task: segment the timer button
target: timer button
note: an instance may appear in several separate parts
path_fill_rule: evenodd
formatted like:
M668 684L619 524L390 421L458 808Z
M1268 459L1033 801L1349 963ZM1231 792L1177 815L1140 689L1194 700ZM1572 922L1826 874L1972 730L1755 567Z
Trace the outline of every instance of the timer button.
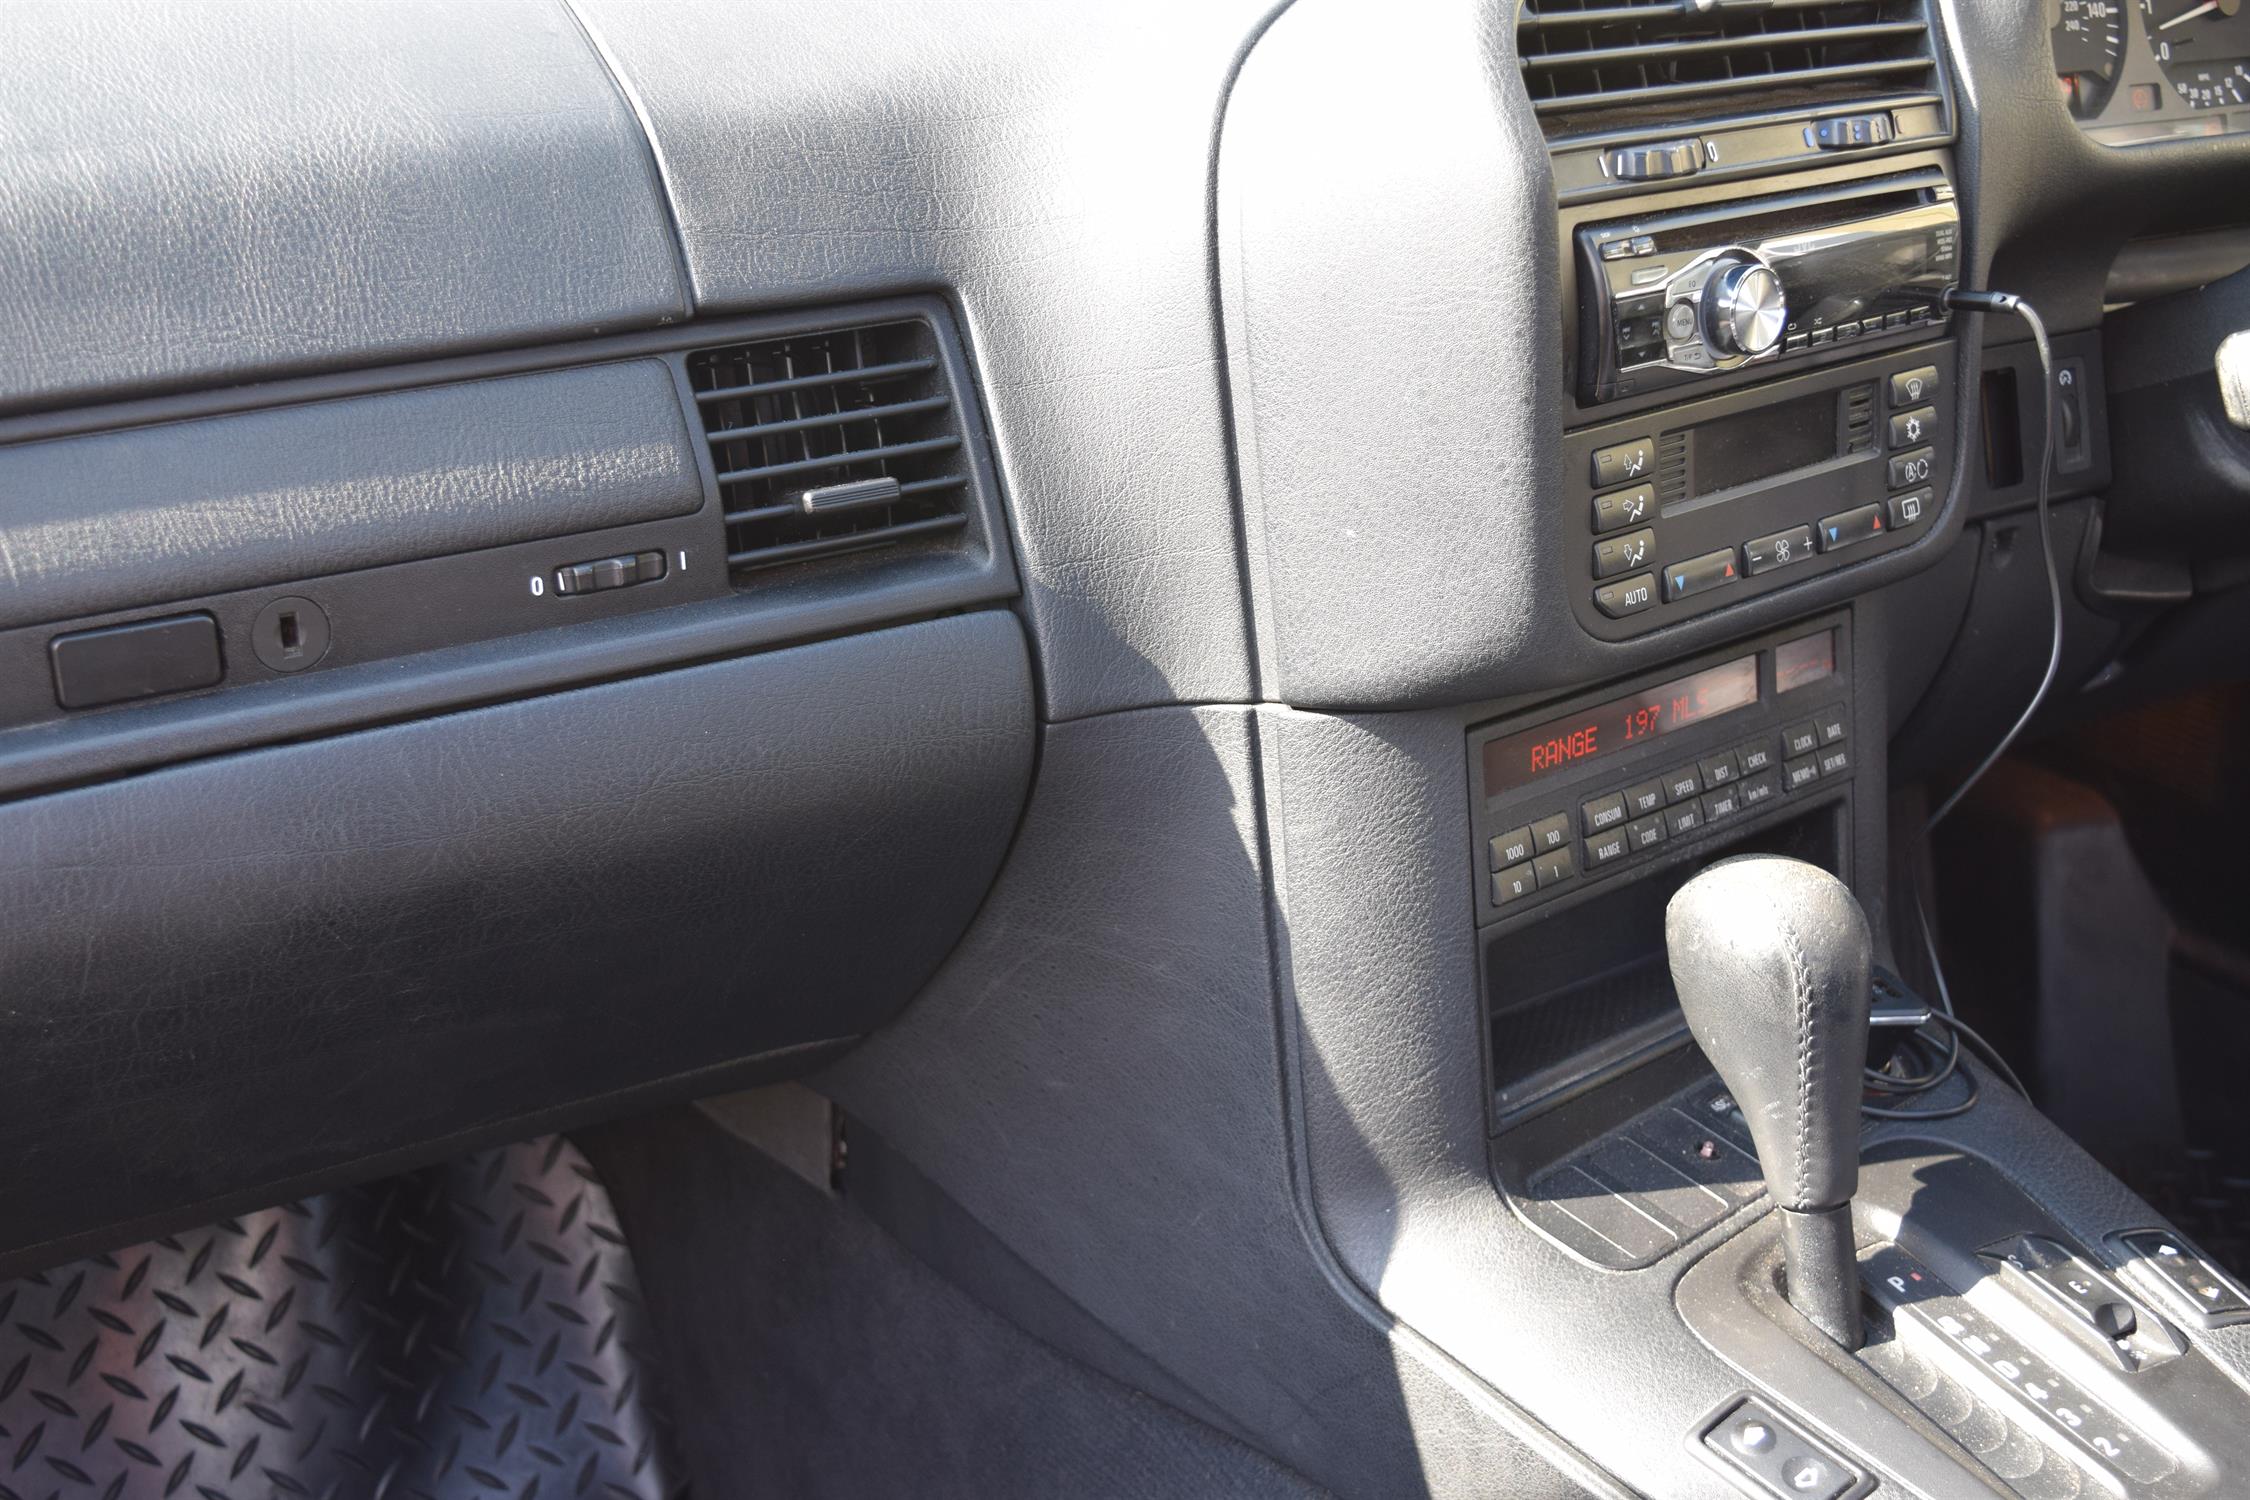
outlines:
M1546 853L1565 848L1569 844L1571 835L1570 822L1567 815L1559 813L1534 823L1531 827L1531 836L1534 848L1538 853Z

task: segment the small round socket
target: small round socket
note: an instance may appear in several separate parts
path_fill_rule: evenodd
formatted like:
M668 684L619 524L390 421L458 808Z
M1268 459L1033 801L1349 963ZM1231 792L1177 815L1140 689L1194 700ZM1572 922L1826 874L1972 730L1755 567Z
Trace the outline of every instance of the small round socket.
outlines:
M273 600L261 610L252 627L252 646L260 662L276 672L293 673L314 665L324 657L330 645L330 622L321 607L306 597L290 596Z

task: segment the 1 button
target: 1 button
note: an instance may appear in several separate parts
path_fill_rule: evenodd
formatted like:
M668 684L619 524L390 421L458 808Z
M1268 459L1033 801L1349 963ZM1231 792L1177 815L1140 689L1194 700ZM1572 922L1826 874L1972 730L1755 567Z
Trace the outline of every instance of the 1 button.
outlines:
M1705 786L1714 789L1731 784L1739 778L1740 769L1732 751L1723 751L1700 762L1700 770Z
M1568 846L1540 855L1534 860L1534 869L1538 887L1544 889L1573 877L1576 872L1573 850Z
M1652 780L1630 788L1623 794L1629 815L1638 818L1659 811L1664 805L1666 800L1664 786L1661 780Z
M1594 590L1594 603L1605 615L1614 619L1621 619L1639 613L1656 603L1656 582L1653 575L1644 573L1600 584Z
M1734 551L1731 547L1667 566L1665 573L1667 601L1675 601L1736 581L1738 572Z
M1659 816L1647 816L1628 824L1627 835L1631 848L1636 852L1644 851L1659 845L1667 835L1663 819Z
M1589 837L1587 841L1587 864L1589 869L1599 868L1624 857L1630 848L1627 830L1622 827L1601 835Z
M1489 867L1496 871L1531 860L1534 851L1531 832L1528 827L1522 827L1491 839L1489 845Z
M1934 473L1934 451L1927 447L1892 456L1888 462L1888 487L1894 491L1931 484Z
M1531 839L1536 853L1546 853L1566 848L1571 838L1569 819L1566 814L1557 814L1534 823L1531 827Z
M1653 444L1649 438L1643 437L1596 450L1591 457L1592 482L1595 488L1601 489L1642 479L1650 475L1653 465Z
M1751 540L1744 547L1747 573L1752 576L1809 559L1814 553L1814 538L1810 527L1800 526L1790 530Z
M1643 484L1631 488L1598 495L1594 499L1594 528L1597 533L1605 533L1645 522L1653 516L1655 505L1654 485Z
M1533 865L1527 861L1496 873L1491 878L1493 905L1502 906L1531 895L1537 889L1537 880Z
M1905 448L1931 441L1934 435L1936 415L1934 407L1924 407L1894 415L1890 418L1888 430L1889 446L1893 448Z
M1602 539L1594 545L1594 575L1596 579L1606 579L1625 572L1646 568L1651 558L1654 540L1654 529L1644 529L1620 536Z
M1940 389L1940 377L1938 368L1933 365L1894 374L1889 379L1889 400L1893 407L1905 407L1930 401Z
M1934 500L1934 490L1922 489L1905 494L1893 496L1888 501L1889 519L1893 530L1903 530L1918 524L1926 515Z
M1827 553L1881 536L1888 528L1886 509L1882 504L1872 504L1820 519L1818 526L1820 551Z
M1818 748L1820 741L1817 725L1811 719L1786 726L1783 732L1784 755L1793 758L1811 754Z
M1589 835L1618 826L1627 821L1623 794L1611 794L1605 797L1589 800L1582 805L1583 830Z
M1794 792L1814 784L1820 775L1818 763L1813 756L1808 755L1800 759L1788 761L1783 768L1783 779L1787 790Z
M1702 789L1702 784L1697 766L1689 765L1667 774L1663 779L1666 800L1671 803L1678 803L1694 798Z

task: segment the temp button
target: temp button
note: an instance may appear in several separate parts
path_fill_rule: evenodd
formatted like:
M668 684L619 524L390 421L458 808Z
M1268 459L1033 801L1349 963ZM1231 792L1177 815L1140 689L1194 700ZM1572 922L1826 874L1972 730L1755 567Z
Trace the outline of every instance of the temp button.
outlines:
M1830 552L1872 539L1887 531L1888 524L1885 505L1872 504L1820 519L1818 526L1820 551Z
M1665 587L1667 601L1675 601L1736 581L1740 574L1732 547L1666 566Z

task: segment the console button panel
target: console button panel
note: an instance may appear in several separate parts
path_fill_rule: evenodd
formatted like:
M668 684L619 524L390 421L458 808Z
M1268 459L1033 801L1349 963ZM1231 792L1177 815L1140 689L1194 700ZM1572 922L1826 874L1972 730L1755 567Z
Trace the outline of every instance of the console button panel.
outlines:
M1776 815L1848 785L1854 768L1848 682L1848 632L1843 617L1835 616L1774 634L1670 671L1671 678L1577 710L1539 710L1522 721L1479 726L1469 731L1480 922L1518 916L1614 875L1669 858L1681 845L1754 816Z
M1948 491L1958 452L1952 403L1940 398L1956 345L1943 340L1579 430L1565 436L1564 472L1581 486L1572 501L1585 543L1573 560L1575 609L1589 632L1603 639L1624 639L1911 544Z

